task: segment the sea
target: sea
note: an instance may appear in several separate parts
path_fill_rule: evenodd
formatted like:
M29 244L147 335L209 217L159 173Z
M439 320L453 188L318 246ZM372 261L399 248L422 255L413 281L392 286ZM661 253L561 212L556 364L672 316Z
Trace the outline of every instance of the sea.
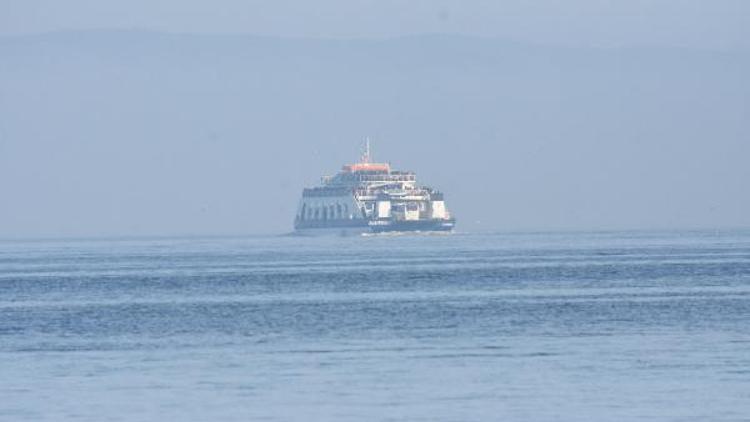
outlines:
M750 421L750 230L699 231L564 232L326 237L267 236L214 238L93 239L0 241L0 421Z

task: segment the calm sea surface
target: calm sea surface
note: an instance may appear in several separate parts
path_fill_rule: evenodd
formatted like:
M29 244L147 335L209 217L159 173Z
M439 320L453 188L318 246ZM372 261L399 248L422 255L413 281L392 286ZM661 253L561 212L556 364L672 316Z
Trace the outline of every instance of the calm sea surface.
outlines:
M257 237L249 238L0 242L0 420L153 421L321 421L384 420L465 421L513 420L524 421L580 420L750 421L750 231L702 232L561 233L340 238Z

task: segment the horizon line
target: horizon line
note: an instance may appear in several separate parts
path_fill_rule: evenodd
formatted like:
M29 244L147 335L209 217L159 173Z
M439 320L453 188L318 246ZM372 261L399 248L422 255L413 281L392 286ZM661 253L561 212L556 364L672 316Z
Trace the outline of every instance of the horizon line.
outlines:
M285 237L294 235L294 229L283 231L244 233L218 233L142 234L113 234L91 235L44 235L36 236L0 237L0 242L5 243L19 242L98 241L158 240L219 239L231 239L277 237ZM479 235L568 234L625 233L649 233L700 232L704 233L713 232L718 233L750 231L750 226L722 226L718 227L698 226L691 227L683 226L684 227L618 228L560 228L538 229L528 228L504 230L500 229L478 230L455 230L452 235Z

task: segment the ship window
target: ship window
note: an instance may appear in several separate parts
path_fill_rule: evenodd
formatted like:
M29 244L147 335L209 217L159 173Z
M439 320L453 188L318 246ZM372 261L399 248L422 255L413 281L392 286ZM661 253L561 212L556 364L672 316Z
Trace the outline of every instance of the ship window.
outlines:
M327 207L324 207L322 211L322 218L323 220L327 220L328 218L328 211Z
M305 219L306 205L307 204L303 204L303 205L300 212L300 219L303 220Z

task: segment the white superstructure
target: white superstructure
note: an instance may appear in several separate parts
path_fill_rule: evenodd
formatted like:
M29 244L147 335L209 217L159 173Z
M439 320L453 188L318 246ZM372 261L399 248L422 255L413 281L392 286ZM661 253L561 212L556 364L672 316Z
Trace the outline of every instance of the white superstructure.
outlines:
M321 186L304 189L295 219L295 227L297 231L338 228L359 229L363 231L413 231L447 231L452 229L455 222L446 208L442 193L430 188L418 186L414 172L393 170L388 163L371 163L370 147L368 142L359 163L345 165L337 175L323 177Z

